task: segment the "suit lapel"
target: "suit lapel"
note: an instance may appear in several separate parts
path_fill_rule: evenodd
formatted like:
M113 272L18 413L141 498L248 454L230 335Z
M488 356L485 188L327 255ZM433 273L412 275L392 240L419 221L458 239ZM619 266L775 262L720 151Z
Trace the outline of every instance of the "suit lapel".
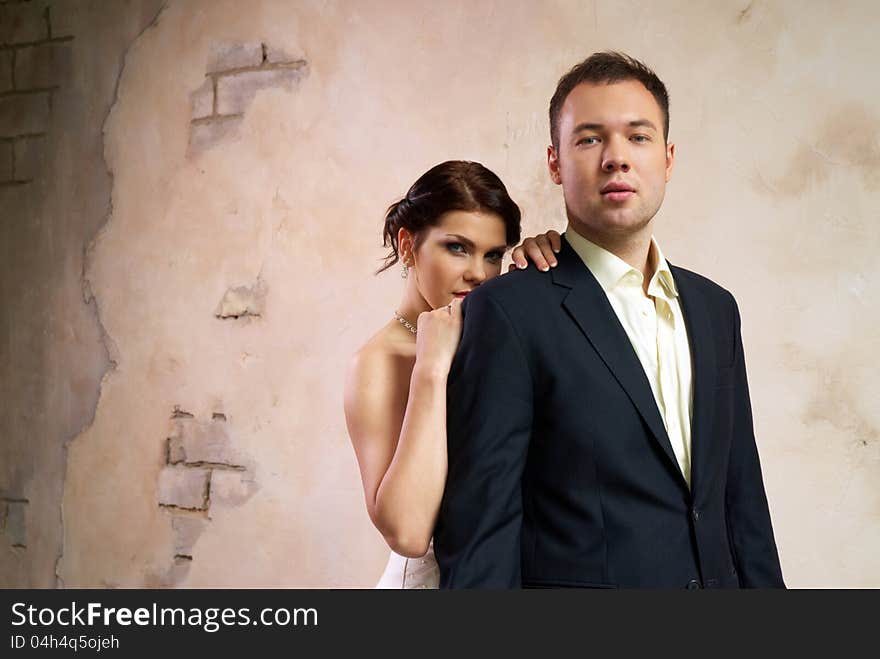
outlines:
M563 305L629 397L682 482L687 487L673 451L647 377L626 333L601 286L567 241L563 241L562 249L559 254L557 267L551 271L555 284L571 289L564 299Z
M711 430L714 411L717 364L712 327L708 309L702 295L686 272L670 264L680 296L680 302L688 334L692 364L692 388L693 392L691 438L691 489L695 492L707 467L706 460L711 453Z

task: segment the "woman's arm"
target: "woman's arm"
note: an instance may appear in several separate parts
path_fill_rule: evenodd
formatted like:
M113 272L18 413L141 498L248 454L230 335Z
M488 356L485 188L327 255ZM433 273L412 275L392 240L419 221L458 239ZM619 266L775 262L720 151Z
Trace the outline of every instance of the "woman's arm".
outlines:
M445 483L447 468L446 445L446 379L461 330L460 302L454 300L451 313L446 307L420 315L416 357L414 367L411 359L393 356L377 348L366 349L355 357L346 383L345 402L346 420L361 472L368 512L372 521L395 552L412 557L424 555L430 542Z

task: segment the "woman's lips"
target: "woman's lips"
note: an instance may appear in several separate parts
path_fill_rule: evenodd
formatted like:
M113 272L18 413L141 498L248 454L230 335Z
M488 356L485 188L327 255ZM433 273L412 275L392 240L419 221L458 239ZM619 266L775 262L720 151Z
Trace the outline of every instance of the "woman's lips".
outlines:
M466 291L462 292L457 292L453 293L454 296L461 299L465 297L468 293L470 291Z

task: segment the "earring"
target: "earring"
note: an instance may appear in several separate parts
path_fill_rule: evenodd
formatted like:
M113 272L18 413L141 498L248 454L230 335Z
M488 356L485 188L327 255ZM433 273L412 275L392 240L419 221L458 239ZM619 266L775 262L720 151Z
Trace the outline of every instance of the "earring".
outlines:
M407 263L403 261L402 265L401 278L407 279L408 275L408 271L409 267Z

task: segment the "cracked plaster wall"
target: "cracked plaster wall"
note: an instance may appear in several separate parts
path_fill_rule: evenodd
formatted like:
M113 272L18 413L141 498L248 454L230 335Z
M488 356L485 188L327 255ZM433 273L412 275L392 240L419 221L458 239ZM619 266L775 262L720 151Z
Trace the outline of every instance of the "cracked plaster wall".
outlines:
M169 2L157 21L130 46L113 110L104 128L106 165L113 174L112 213L89 253L86 276L117 364L104 378L94 422L70 444L64 493L64 553L57 570L67 585L243 585L364 586L379 578L387 551L368 520L341 409L342 378L348 355L391 314L401 285L394 275L370 276L384 252L379 246L382 211L427 167L447 158L478 159L497 171L523 209L525 234L564 225L560 192L545 175L546 105L559 75L585 54L605 47L626 50L652 64L671 89L671 128L679 159L656 230L670 261L704 273L732 290L740 302L758 440L784 571L791 586L880 586L880 406L875 375L878 309L872 294L880 279L876 264L880 103L872 66L880 53L872 28L880 18L875 2L853 2L839 7L832 19L820 5L791 2L604 2L360 3L314 2L226 2ZM39 303L21 310L31 332L15 340L49 343L59 356L93 370L75 399L85 419L106 363L92 311L71 297L67 313L91 329L91 353L74 357L71 344L39 337ZM264 82L242 83L243 115L224 120L212 75L218 56L258 56L226 65L228 74L257 73ZM38 409L10 383L61 379L33 348L2 384L25 411ZM101 212L70 226L50 218L43 233L65 229L65 248L75 255L100 224ZM71 290L80 286L78 268L63 269L44 256L42 265ZM306 62L293 79L257 71L276 62ZM64 433L53 407L40 440L60 446ZM11 451L18 472L33 474L42 454ZM50 275L18 263L18 280L46 282ZM9 436L22 448L37 422L21 422ZM76 202L107 206L98 189ZM199 126L227 122L205 139ZM203 459L184 460L189 445Z
M110 365L93 302L83 300L84 249L108 215L111 182L103 160L101 130L112 102L125 48L154 16L160 3L146 0L117 2L49 2L33 0L0 3L0 587L56 587L56 566L63 549L62 498L65 481L67 444L91 421L98 401L100 379ZM5 162L7 145L14 145L15 164Z

